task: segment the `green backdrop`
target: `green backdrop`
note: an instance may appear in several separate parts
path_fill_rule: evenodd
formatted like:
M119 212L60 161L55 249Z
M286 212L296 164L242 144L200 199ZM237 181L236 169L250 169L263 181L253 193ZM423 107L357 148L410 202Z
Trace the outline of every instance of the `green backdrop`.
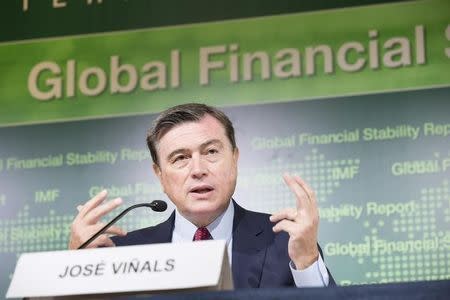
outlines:
M199 11L196 3L187 8L180 2L167 12L164 7L136 0L95 3L67 1L64 7L52 7L52 0L37 6L36 1L16 1L3 4L2 14L17 25L13 30L1 32L0 57L0 256L1 263L0 290L5 292L19 254L24 252L66 249L70 223L76 213L76 207L104 188L108 188L111 196L123 196L126 205L165 197L151 171L151 162L145 146L145 134L158 111L179 103L198 101L222 107L234 122L241 155L237 189L234 198L245 207L259 211L272 212L295 203L289 191L282 183L281 174L286 171L300 174L314 187L318 196L321 220L319 238L327 263L339 285L351 284L446 279L450 278L450 191L450 138L449 65L450 49L449 2L440 0L395 3L341 8L336 4L276 4L265 2L242 4L224 4ZM121 225L130 230L158 223L169 215L138 211L125 218ZM39 25L43 18L62 26Z

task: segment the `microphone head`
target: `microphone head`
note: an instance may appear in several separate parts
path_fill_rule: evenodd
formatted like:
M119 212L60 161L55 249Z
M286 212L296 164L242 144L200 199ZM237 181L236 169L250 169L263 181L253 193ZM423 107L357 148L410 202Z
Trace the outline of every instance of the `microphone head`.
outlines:
M162 212L166 210L167 208L167 203L165 201L159 200L155 200L150 203L150 205L152 210L158 212Z

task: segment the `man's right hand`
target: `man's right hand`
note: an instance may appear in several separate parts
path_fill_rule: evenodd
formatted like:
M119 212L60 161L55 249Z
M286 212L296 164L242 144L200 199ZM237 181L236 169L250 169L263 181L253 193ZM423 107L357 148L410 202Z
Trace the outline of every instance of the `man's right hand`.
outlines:
M79 212L71 224L71 231L69 243L69 249L76 249L102 228L105 224L99 221L101 218L122 204L122 198L117 198L105 203L103 203L107 196L107 191L105 189L84 204L77 207ZM124 236L127 232L116 226L111 226L111 227L89 244L86 248L95 248L101 246L115 246L111 239L109 237L110 234Z

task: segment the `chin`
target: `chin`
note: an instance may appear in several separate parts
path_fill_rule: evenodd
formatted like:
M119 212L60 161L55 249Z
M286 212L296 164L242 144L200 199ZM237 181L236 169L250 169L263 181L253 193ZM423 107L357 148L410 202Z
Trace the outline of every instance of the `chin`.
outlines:
M190 213L193 215L209 216L213 216L220 215L226 209L227 205L223 204L220 204L210 200L206 199L202 199L200 200L195 200L195 203L191 206Z

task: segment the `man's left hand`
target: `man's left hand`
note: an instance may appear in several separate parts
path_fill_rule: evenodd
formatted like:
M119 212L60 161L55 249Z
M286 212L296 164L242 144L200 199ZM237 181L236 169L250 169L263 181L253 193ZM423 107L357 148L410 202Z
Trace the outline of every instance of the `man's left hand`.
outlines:
M299 176L295 175L284 174L283 179L294 194L296 199L296 208L288 208L271 215L270 220L276 224L273 228L274 232L286 231L290 236L288 246L288 250L289 256L299 271L305 269L317 261L319 254L317 243L317 237L319 217L315 193Z

